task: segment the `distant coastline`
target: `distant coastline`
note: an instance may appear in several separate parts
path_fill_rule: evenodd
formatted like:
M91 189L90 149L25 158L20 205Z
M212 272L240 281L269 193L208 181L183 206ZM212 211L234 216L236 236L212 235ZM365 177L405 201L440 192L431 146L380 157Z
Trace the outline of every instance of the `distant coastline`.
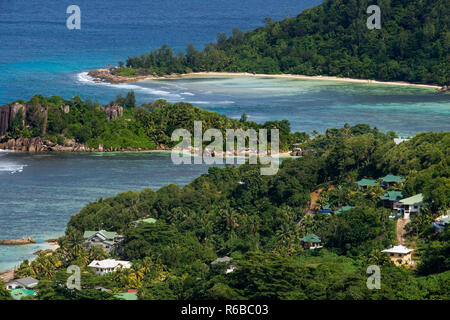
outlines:
M111 73L112 68L110 69L98 69L88 72L88 74L95 82L107 82L112 84L128 82L136 82L148 80L174 79L196 77L221 76L244 77L269 78L276 78L293 79L327 81L333 81L353 83L359 83L383 85L398 86L404 86L422 88L433 89L439 92L443 92L448 91L448 87L442 87L437 85L421 84L416 84L407 82L385 81L366 79L343 78L334 76L311 76L291 74L261 74L242 72L194 72L183 74L174 74L162 76L147 75L143 76L131 76L115 75Z

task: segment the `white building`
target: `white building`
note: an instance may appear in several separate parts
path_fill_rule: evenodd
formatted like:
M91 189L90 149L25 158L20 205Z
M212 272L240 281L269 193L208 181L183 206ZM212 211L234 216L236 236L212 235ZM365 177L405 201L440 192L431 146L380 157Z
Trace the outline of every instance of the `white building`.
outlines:
M385 250L382 250L383 253L387 253L389 257L394 264L398 266L401 265L412 265L413 263L413 259L412 261L411 253L414 251L402 245L399 245Z
M97 261L99 260L94 260L87 266L95 269L97 274L103 275L104 274L117 271L120 269L126 269L131 267L132 266L131 262L112 259L104 259L106 260Z
M10 289L10 290L18 288L31 289L35 287L39 282L38 280L32 277L25 277L27 278L15 279L10 281L5 284L6 289Z
M400 211L404 216L405 219L409 219L411 213L415 213L420 212L423 202L423 196L422 194L418 194L411 197L403 199L399 201L400 207L401 205Z

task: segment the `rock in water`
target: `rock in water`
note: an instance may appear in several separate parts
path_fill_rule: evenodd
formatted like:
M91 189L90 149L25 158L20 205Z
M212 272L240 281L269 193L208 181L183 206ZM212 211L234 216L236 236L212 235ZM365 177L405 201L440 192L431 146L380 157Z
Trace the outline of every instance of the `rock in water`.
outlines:
M36 241L34 238L28 237L26 238L15 239L7 240L0 240L0 245L22 245L27 244L36 243Z

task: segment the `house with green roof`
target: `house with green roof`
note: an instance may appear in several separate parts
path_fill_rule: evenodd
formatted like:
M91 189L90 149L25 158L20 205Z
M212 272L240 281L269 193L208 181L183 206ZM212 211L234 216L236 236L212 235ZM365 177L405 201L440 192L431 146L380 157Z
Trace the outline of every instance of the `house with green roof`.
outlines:
M423 204L423 197L422 193L400 200L399 203L401 207L401 212L403 215L405 219L409 219L411 213L416 213L420 212L421 209Z
M119 244L122 240L123 236L115 232L110 232L103 230L98 231L85 231L83 236L84 240L83 247L88 248L95 246L101 247L108 253L118 248Z
M434 220L434 222L432 223L434 227L438 233L442 232L450 223L450 216L448 211L447 214L448 215L442 215Z
M403 200L403 195L401 191L387 191L384 195L380 197L383 206L394 210L398 210L400 206L399 202L402 198Z
M381 178L381 185L386 188L390 187L398 183L402 185L404 181L405 183L405 179L399 176L389 174Z
M152 224L157 222L157 220L153 218L144 218L146 219L142 219L134 221L133 220L133 225L136 227L143 223L147 223Z
M322 248L322 242L320 237L312 233L313 234L308 234L308 235L300 239L302 243L303 248L306 249L311 249Z
M378 182L376 180L363 178L363 179L360 180L356 182L357 186L361 188L365 189L369 187L373 187L378 185Z
M121 300L129 300L127 301L134 300L138 300L138 296L136 292L127 292L123 293L115 294L114 297Z
M343 206L339 208L335 211L334 210L334 214L340 214L340 213L348 211L354 208L353 206Z

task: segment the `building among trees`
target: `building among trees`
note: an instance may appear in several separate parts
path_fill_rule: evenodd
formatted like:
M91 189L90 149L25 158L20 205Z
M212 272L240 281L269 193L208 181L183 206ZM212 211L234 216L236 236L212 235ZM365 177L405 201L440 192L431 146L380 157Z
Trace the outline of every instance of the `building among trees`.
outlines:
M401 265L410 265L414 264L412 259L411 254L414 250L406 248L405 246L399 245L382 251L383 253L387 253L389 257L394 264L398 266Z

